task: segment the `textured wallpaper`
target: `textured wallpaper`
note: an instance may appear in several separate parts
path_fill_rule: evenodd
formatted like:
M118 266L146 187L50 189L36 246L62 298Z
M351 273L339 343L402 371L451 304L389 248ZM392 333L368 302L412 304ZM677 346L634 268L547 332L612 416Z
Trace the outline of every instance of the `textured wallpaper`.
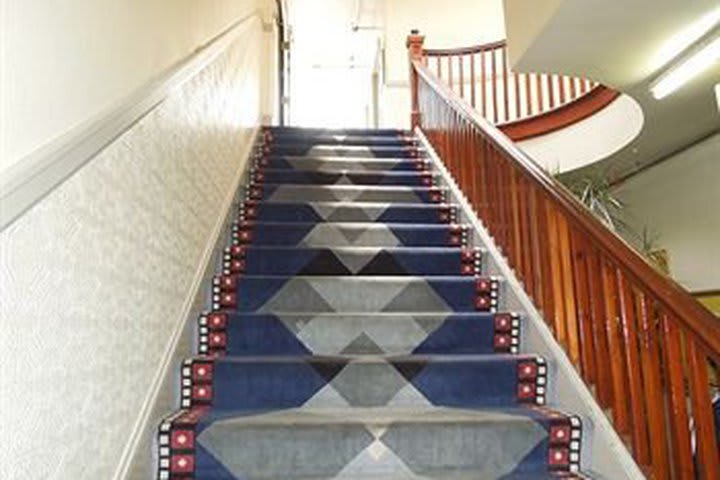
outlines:
M52 479L101 480L112 478L176 323L213 227L221 214L220 207L243 160L240 155L260 117L262 32L259 20L251 20L239 39L215 61L27 213L0 234L0 476L4 480Z

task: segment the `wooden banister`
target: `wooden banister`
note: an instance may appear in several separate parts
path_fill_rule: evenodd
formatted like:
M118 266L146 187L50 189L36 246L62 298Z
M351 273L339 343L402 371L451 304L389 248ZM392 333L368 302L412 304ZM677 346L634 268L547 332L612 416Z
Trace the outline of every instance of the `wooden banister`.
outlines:
M659 273L646 260L586 209L570 192L547 173L437 75L432 72L433 62L411 55L412 95L419 126L446 164L528 292L585 382L595 390L599 404L611 412L613 423L651 479L688 478L718 479L719 460L708 375L720 362L720 321L675 282Z
M619 93L591 81L550 74L515 73L509 68L507 44L504 40L475 46L447 49L422 49L422 39L412 53L430 67L435 67L438 77L446 82L460 97L465 99L512 139L516 141L527 139L553 132L584 119L604 108L618 97ZM453 65L457 65L461 77L455 81ZM478 101L475 90L482 92ZM424 38L417 34L414 38Z

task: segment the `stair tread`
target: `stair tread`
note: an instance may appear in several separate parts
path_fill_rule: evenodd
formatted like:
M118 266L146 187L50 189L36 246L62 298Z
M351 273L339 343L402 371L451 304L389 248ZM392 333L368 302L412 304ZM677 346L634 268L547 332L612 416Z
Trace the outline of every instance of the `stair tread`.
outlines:
M332 355L325 355L311 354L299 355L295 354L287 355L240 356L228 355L211 360L215 363L254 364L252 363L307 363L308 361L320 363L325 362L351 362L358 365L394 362L419 363L435 362L440 363L477 363L520 362L541 358L537 355L529 353L519 354L428 354L378 354L364 355L339 353ZM208 361L207 357L197 356L187 360L199 362Z
M312 407L304 406L273 411L255 410L216 411L212 408L200 407L200 414L207 423L220 418L224 419L236 417L249 424L289 425L326 425L330 423L336 425L362 423L376 425L406 423L453 423L457 424L468 423L483 423L545 421L567 422L571 418L566 414L547 407L529 406L485 407L452 407L428 405L419 406L337 407Z

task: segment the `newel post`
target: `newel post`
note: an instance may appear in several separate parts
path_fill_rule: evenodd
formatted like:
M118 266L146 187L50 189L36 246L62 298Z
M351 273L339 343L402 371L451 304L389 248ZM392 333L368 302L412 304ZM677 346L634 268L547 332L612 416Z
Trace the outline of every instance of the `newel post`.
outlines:
M419 109L418 86L418 75L416 70L413 65L413 61L417 60L421 62L423 58L423 50L424 36L419 33L419 31L414 29L407 38L406 45L408 53L410 68L411 111L411 125L413 129L417 126L421 126L421 114Z

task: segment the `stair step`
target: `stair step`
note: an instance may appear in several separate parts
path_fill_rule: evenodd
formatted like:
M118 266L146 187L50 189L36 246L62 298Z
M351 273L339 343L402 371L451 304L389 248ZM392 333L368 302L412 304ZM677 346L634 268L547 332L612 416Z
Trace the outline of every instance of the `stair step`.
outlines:
M255 163L256 166L277 169L286 169L306 171L337 170L352 172L404 171L423 171L429 169L430 165L429 161L421 158L371 159L362 159L342 157L316 155L312 156L295 156L287 155L281 156L273 155L258 159Z
M396 407L429 405L465 408L498 407L511 407L521 404L544 404L547 371L544 360L535 356L521 355L466 355L460 356L415 354L410 356L295 356L227 357L216 359L190 359L184 363L182 407L211 406L217 410L255 410L305 407L316 408L351 407Z
M235 246L227 248L224 259L224 274L275 275L376 275L420 275L424 276L447 275L478 275L481 269L481 251L477 249L445 248L417 248L397 247L393 248L371 247L332 247L316 248L298 247Z
M545 408L527 407L504 409L460 409L441 407L418 406L401 408L382 408L288 409L272 412L198 410L182 414L162 427L168 432L161 439L161 444L178 446L192 442L192 448L166 450L168 472L178 473L191 462L197 478L271 480L350 478L355 477L404 479L409 478L431 478L448 474L448 470L465 474L472 471L477 479L524 478L577 469L579 442L581 427L577 419Z
M343 246L390 247L406 246L418 246L455 247L469 245L470 229L465 225L443 224L339 223L298 223L241 221L235 225L233 235L237 244L276 246L326 247Z
M273 136L281 136L285 134L308 136L327 135L338 136L336 135L369 136L371 137L384 136L399 137L397 136L407 137L413 135L410 131L401 129L389 128L384 129L350 128L337 129L329 128L315 128L284 126L274 126L267 129Z
M253 172L251 178L256 183L330 185L375 185L428 187L436 184L436 177L431 172L403 172L389 171L367 172L345 172L341 170L318 170L314 171L281 169L262 169Z
M288 144L280 143L269 146L265 151L268 155L326 155L357 158L381 158L414 157L418 156L418 151L416 146L386 146L380 145L376 146L340 145L294 144Z
M248 199L272 202L348 202L419 203L444 203L447 193L446 189L438 187L379 186L335 185L301 185L264 183L257 185L253 185L247 188L246 193Z
M494 311L498 308L499 280L494 278L460 277L367 276L363 277L314 276L227 276L213 287L213 310L226 309L244 312L270 313L289 312L333 313L418 312L461 312Z
M247 220L271 222L297 222L301 223L332 222L361 222L427 224L453 222L457 218L458 206L448 204L435 204L401 203L385 204L374 202L268 202L250 200L243 203L240 213L242 219Z
M485 313L416 313L330 314L324 313L304 314L294 313L268 314L213 312L199 318L199 352L203 354L241 356L284 355L391 354L399 355L416 354L469 354L516 353L519 346L521 323L518 316L510 313L493 314Z
M389 136L349 135L337 135L319 134L310 136L294 133L281 133L277 134L273 134L273 145L331 145L354 146L414 146L417 142L411 137Z

